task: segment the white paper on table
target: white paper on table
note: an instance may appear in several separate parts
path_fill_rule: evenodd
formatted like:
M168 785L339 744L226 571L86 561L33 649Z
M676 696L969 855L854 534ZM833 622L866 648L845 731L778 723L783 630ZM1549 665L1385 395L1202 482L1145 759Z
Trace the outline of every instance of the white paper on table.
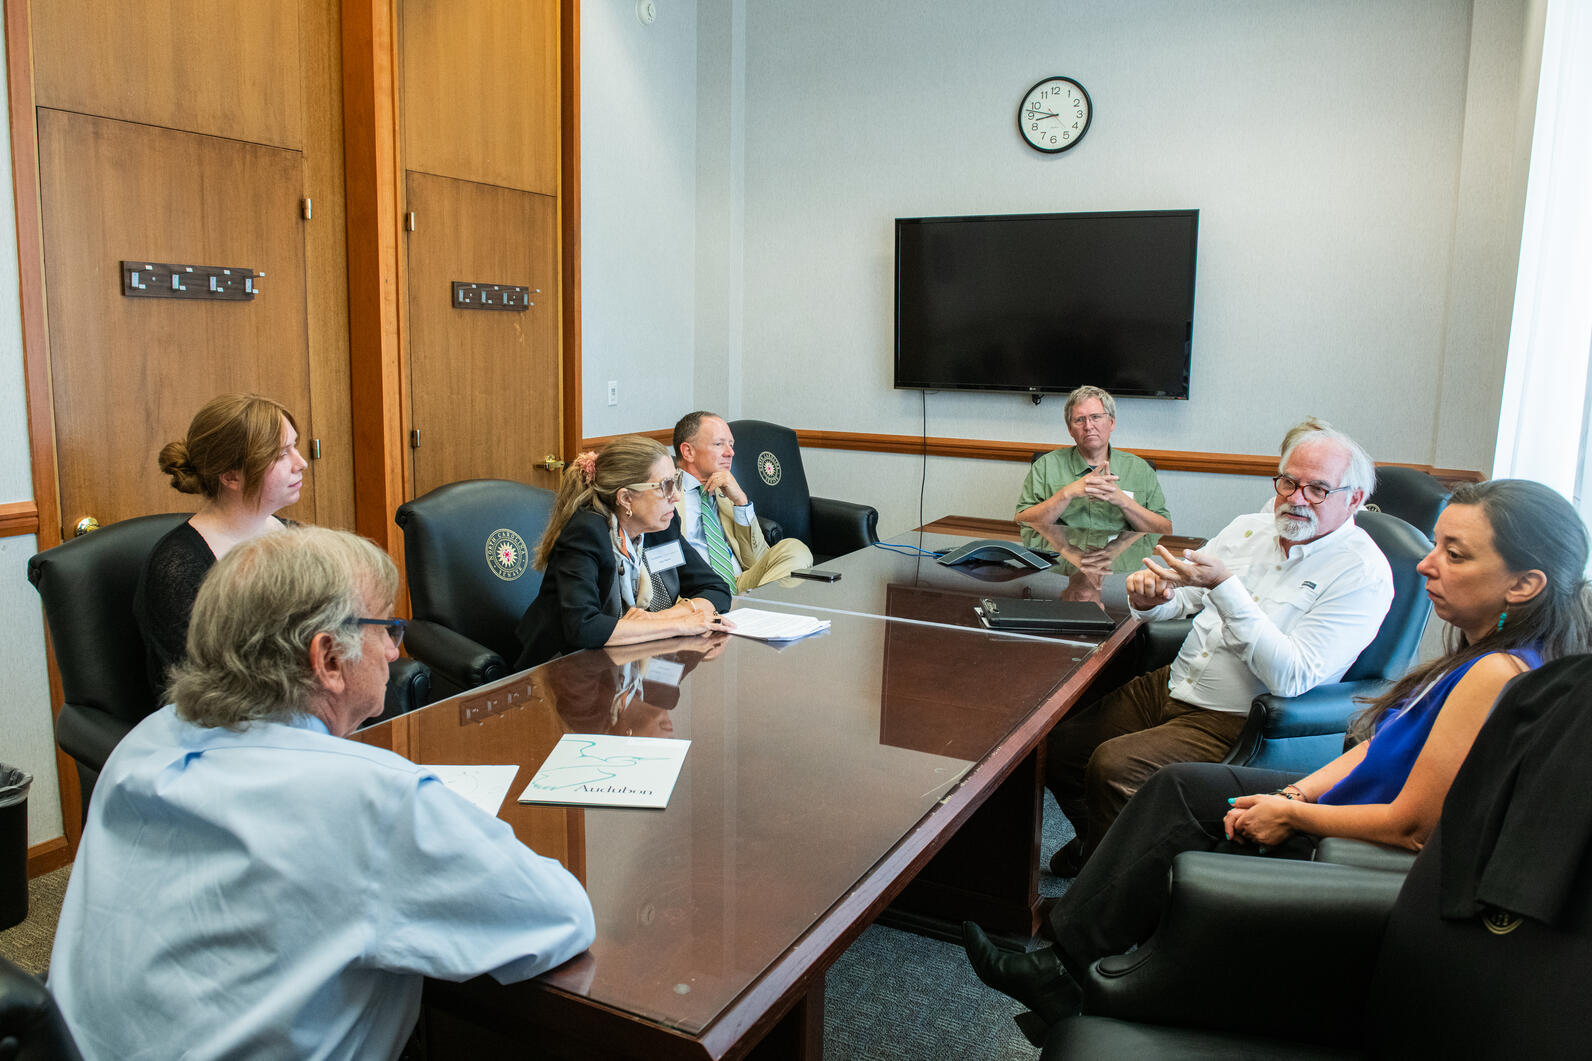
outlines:
M666 808L691 741L687 740L599 734L565 734L536 772L527 788L518 797L520 803L544 803L601 806Z
M811 616L767 611L740 606L727 614L734 626L729 632L736 635L760 640L773 641L788 640L805 637L828 630L831 622Z
M421 768L432 771L449 790L464 798L490 815L496 817L516 777L519 767L515 765L425 765Z

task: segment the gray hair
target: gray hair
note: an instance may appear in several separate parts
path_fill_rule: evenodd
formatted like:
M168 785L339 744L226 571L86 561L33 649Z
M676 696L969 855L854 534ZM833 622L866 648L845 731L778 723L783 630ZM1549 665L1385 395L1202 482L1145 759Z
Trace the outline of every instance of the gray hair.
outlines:
M1362 491L1360 506L1363 506L1374 490L1376 478L1375 465L1363 447L1343 432L1330 428L1317 428L1298 432L1282 453L1278 467L1279 472L1283 472L1295 451L1302 446L1320 442L1327 442L1345 449L1351 457L1340 486L1347 486Z
M340 658L353 662L362 657L362 630L348 621L361 615L368 599L391 600L397 588L397 571L391 559L368 540L343 531L309 527L270 532L235 546L207 574L197 594L189 626L186 659L172 669L169 690L179 716L197 725L238 729L253 721L286 721L309 713L320 687L311 666L310 646L317 634L328 633Z
M1312 431L1332 430L1332 425L1324 419L1312 415L1306 417L1287 431L1282 440L1279 452L1285 456L1299 438Z
M1078 404L1090 399L1096 399L1101 402L1105 414L1115 420L1116 406L1113 395L1102 389L1088 384L1077 388L1069 394L1064 407L1064 422L1071 424L1073 411Z

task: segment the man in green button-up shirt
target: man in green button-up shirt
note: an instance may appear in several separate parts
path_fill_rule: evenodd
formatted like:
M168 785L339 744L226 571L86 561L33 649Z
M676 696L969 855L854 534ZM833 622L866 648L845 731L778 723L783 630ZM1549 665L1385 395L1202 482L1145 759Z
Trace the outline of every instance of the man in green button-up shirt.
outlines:
M1017 504L1016 521L1043 524L1059 523L1071 527L1115 532L1126 528L1153 533L1171 533L1172 525L1155 471L1145 460L1125 451L1113 450L1109 443L1115 424L1115 402L1111 395L1098 387L1082 386L1069 395L1064 412L1068 430L1077 445L1047 453L1032 464Z

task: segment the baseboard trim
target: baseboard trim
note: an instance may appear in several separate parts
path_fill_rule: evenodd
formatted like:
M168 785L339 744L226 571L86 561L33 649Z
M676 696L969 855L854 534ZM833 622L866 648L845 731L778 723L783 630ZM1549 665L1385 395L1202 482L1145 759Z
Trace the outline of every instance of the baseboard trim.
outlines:
M27 857L27 874L30 879L52 871L72 861L70 848L65 837L57 837L29 847Z

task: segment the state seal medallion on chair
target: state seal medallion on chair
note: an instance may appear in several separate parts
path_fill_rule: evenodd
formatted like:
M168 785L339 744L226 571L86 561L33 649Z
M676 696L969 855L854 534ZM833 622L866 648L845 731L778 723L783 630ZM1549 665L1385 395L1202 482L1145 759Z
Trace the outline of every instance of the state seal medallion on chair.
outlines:
M781 465L777 457L770 451L762 451L758 458L758 469L760 477L764 483L770 486L778 485L782 477Z
M485 552L489 567L497 577L505 581L514 581L524 574L528 565L528 552L524 540L512 529L503 528L494 531L487 539Z

